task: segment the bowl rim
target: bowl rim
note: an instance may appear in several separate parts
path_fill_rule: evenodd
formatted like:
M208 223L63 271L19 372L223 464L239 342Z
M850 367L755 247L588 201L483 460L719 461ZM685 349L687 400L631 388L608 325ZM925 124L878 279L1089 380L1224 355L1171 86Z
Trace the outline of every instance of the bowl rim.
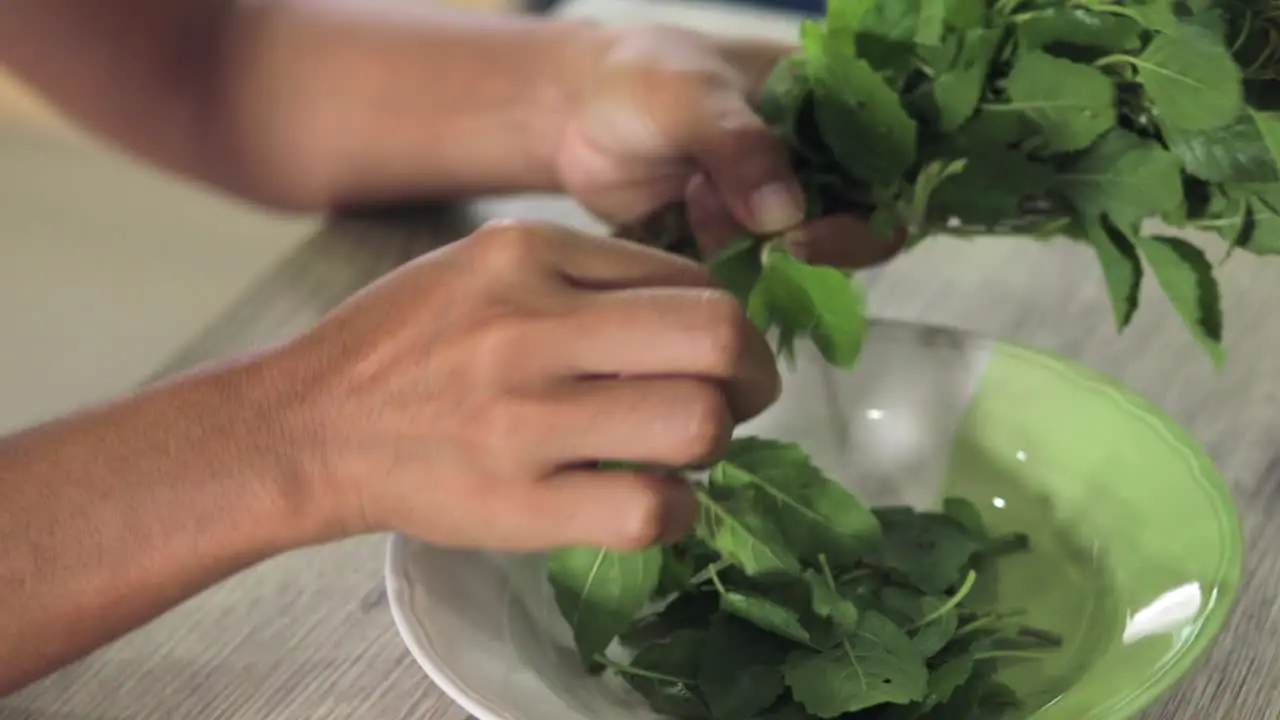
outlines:
M1194 454L1207 468L1202 486L1214 508L1224 546L1211 607L1202 616L1194 636L1132 692L1090 712L1083 720L1130 720L1151 707L1174 690L1207 660L1211 651L1221 639L1225 627L1234 617L1241 598L1244 573L1246 540L1243 523L1233 490L1204 445L1181 423L1155 402L1106 373L1060 353L1013 340L996 340L997 344L1035 358L1052 361L1085 381L1118 394L1132 408L1161 418L1165 429L1182 446Z
M1056 351L1037 347L1020 341L994 338L964 328L937 323L926 323L894 318L870 318L871 326L896 327L948 334L968 342L989 343L996 347L1003 346L1054 361L1086 380L1121 393L1132 406L1167 420L1169 429L1182 444L1207 461L1212 474L1206 478L1211 497L1223 512L1218 513L1226 546L1213 604L1203 617L1193 639L1181 648L1171 661L1159 668L1143 685L1108 708L1099 707L1109 713L1105 716L1088 716L1092 720L1130 720L1166 696L1205 663L1227 625L1234 617L1242 595L1246 541L1243 524L1234 493L1212 457L1200 441L1158 404L1104 372ZM412 588L399 569L406 566L410 545L422 542L401 533L392 533L387 544L384 566L384 579L393 620L402 641L430 680L454 702L477 720L514 720L508 714L484 700L431 655L419 640L418 624L410 618Z
M432 683L450 699L476 720L512 720L506 714L483 699L480 695L469 688L446 667L428 652L424 644L418 641L419 633L416 629L419 624L410 619L411 598L413 593L412 585L398 572L398 568L405 567L410 543L420 542L404 534L394 533L389 538L386 549L384 567L384 581L393 622L404 645Z

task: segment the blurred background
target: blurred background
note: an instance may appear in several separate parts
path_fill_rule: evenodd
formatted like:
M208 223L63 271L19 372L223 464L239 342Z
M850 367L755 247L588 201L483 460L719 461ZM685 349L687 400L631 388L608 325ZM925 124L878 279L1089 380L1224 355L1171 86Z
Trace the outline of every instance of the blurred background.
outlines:
M280 217L218 196L140 165L73 128L0 66L0 434L133 389L259 278L319 228L319 217ZM635 21L681 23L677 16L726 2L710 0L612 0L604 4ZM822 0L734 0L740 24L771 23L755 14L765 8L820 12ZM485 12L549 12L557 0L422 0L462 6Z
M319 223L319 218L277 217L216 196L140 166L78 132L0 67L0 434L131 389L276 262L303 242ZM442 0L494 12L527 10L516 0Z

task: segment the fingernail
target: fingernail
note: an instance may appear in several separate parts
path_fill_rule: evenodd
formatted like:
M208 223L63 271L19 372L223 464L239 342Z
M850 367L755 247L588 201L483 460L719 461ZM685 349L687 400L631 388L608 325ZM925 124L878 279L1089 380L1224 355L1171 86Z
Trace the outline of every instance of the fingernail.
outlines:
M772 183L757 190L751 197L751 209L756 221L760 225L763 232L775 232L798 224L803 218L803 203L784 183Z

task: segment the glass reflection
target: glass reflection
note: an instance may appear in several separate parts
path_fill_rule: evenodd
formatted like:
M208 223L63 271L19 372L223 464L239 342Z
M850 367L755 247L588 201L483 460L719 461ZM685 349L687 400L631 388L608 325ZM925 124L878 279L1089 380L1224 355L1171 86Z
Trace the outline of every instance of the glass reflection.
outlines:
M1182 629L1198 617L1204 606L1203 590L1198 582L1190 582L1162 594L1147 606L1129 615L1123 635L1123 643L1129 645L1145 638L1172 633Z

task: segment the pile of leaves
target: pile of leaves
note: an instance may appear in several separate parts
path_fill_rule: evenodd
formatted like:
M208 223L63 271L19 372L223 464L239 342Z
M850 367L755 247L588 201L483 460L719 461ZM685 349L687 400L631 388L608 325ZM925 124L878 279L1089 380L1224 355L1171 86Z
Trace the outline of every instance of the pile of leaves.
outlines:
M905 227L908 248L929 237L1005 235L1075 240L1095 251L1121 332L1133 319L1148 271L1216 365L1224 363L1222 308L1214 261L1175 231L1198 229L1218 234L1230 254L1280 255L1280 5L1273 0L830 0L826 17L804 23L800 49L775 68L756 109L788 146L815 218L840 211L861 214L885 238ZM994 609L986 593L999 556L1029 548L1025 536L990 537L973 505L952 499L937 512L867 507L811 464L800 446L740 437L698 488L703 510L693 534L671 547L624 553L571 547L549 554L547 576L587 668L619 676L665 716L698 720L795 720L833 718L970 720L999 717L1019 701L998 679L998 664L1038 657L1058 642L1050 633L1020 625L1013 609ZM797 341L811 341L830 364L846 368L857 364L867 323L864 293L844 272L801 262L773 238L743 235L710 262L714 276L743 301L751 318L790 357ZM677 205L616 234L695 256L683 209ZM1153 219L1176 232L1150 233Z
M868 508L815 467L796 444L752 438L733 440L724 459L712 468L706 486L698 485L703 510L692 534L673 546L626 553L589 548L566 548L548 556L548 573L557 605L571 628L585 667L619 676L664 716L693 720L801 720L821 718L988 720L1018 707L1018 697L996 677L999 662L1036 660L1060 642L1050 633L1021 625L1017 608L992 609L989 598L995 559L1029 548L1025 535L989 536L974 505L949 499L941 512L921 512L905 507Z
M884 235L905 227L909 247L928 237L995 235L1074 239L1095 250L1121 332L1135 316L1144 275L1152 273L1188 327L1218 367L1224 362L1222 309L1214 264L1201 248L1174 234L1144 232L1156 218L1167 228L1211 230L1226 242L1225 259L1235 249L1261 255L1280 254L1280 5L1270 0L830 0L826 18L804 23L800 51L777 66L757 107L760 114L790 148L814 218L837 211L862 214ZM837 271L807 266L773 244L773 238L743 236L712 261L719 280L745 300L759 326L776 333L785 354L797 337L810 336L831 363L847 368L856 360L866 318L861 292ZM619 234L693 253L682 208L676 206Z

